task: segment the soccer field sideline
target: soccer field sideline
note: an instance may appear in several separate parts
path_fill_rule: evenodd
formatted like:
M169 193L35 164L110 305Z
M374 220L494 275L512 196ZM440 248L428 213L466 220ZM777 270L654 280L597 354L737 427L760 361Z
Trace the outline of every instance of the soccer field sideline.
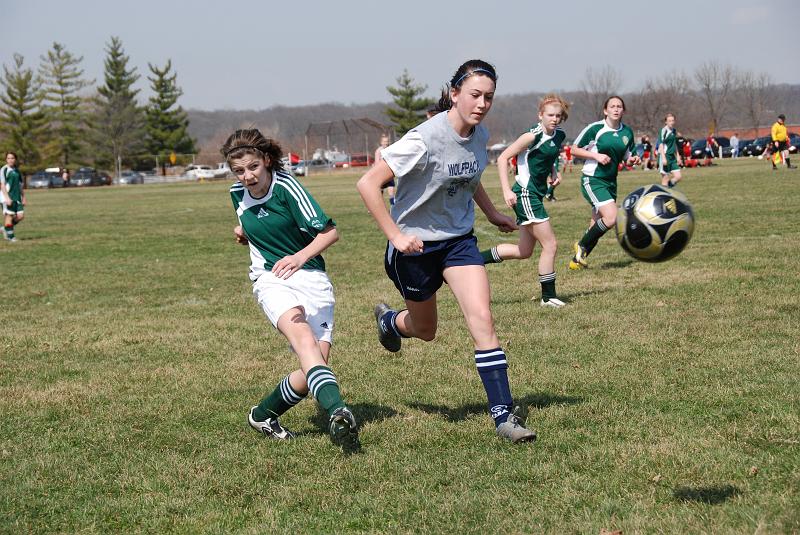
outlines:
M693 204L698 221L692 241L680 256L663 264L640 264L626 255L609 232L590 256L591 268L577 273L566 270L571 246L588 223L589 209L578 190L577 169L556 192L560 201L547 205L559 243L557 270L559 293L569 305L563 310L542 310L530 297L538 292L535 259L489 266L495 322L509 357L514 395L531 408L530 423L540 433L537 443L519 448L495 439L461 315L448 291L440 292L440 329L435 343L409 342L398 356L385 353L377 343L370 310L379 299L401 304L382 267L384 240L355 192L356 173L301 179L337 223L342 236L325 257L338 299L332 364L362 426L363 454L345 457L330 445L315 405L307 400L285 416L302 437L291 445L265 441L245 425L246 410L295 364L293 357L254 304L247 280L247 251L232 242L235 219L225 183L175 184L28 192L26 219L17 229L18 244L0 243L4 297L13 307L0 328L0 531L338 532L429 533L657 531L791 533L800 529L800 507L799 282L795 262L800 174L751 159L687 171L680 188ZM620 173L619 199L639 185L658 181L655 171ZM475 229L481 248L517 238L498 234L479 212ZM497 205L502 205L496 171L488 170L482 181Z

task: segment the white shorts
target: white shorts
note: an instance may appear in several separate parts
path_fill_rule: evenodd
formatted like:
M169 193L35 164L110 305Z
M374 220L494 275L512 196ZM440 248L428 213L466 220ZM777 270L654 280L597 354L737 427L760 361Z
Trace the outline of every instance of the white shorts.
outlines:
M279 278L271 272L264 272L253 284L253 293L260 306L273 325L277 328L277 322L282 315L289 310L296 307L302 307L305 313L305 318L317 340L332 343L332 337L334 326L334 309L335 301L332 284L324 271L299 270L286 280Z

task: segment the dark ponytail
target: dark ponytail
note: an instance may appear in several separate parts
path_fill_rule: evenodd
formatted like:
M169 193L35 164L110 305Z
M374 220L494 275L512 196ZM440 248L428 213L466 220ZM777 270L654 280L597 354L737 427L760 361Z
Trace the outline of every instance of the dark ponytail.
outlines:
M448 111L452 106L450 95L451 88L459 89L463 84L464 80L473 75L481 75L489 77L492 81L496 83L498 78L494 67L487 62L477 59L472 59L462 64L457 70L449 82L442 90L441 96L436 107L437 111Z

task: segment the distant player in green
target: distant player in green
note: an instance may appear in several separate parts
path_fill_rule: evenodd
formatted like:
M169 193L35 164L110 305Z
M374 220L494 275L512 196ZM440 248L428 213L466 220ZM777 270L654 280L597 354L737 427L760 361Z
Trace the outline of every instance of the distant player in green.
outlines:
M292 439L294 434L281 426L277 418L305 398L309 391L329 415L329 431L332 442L346 449L358 447L357 424L352 413L343 402L335 375L327 365L334 324L333 312L335 300L321 253L338 240L334 221L328 217L304 187L282 168L280 147L255 129L238 130L228 138L221 151L239 182L230 188L230 194L240 225L234 229L237 241L249 246L251 263L250 272L255 298L271 322L286 338L299 359L300 368L287 375L257 406L252 407L247 417L249 425L266 436L277 439Z
M538 271L542 294L540 306L561 308L566 304L557 298L555 286L556 273L554 269L557 243L548 214L542 201L551 190L549 186L550 177L557 174L557 167L562 144L566 133L558 126L567 119L569 106L559 95L549 94L541 99L538 106L539 123L523 134L502 152L497 161L501 186L506 204L516 212L516 222L520 227L518 244L501 244L481 253L486 264L501 262L507 259L528 259L538 241L542 248L538 265ZM517 156L517 172L514 185L510 188L508 178L510 161Z
M681 173L680 166L682 162L676 141L675 118L674 114L668 113L665 117L665 125L659 133L659 171L662 177L662 185L671 188L681 180Z
M620 164L631 166L637 165L641 161L635 152L635 141L632 129L621 122L625 109L623 98L614 95L606 100L603 107L604 119L590 124L580 133L572 147L573 156L586 160L582 170L581 190L584 197L592 207L591 225L582 238L574 244L575 254L569 264L569 268L575 270L584 268L588 266L586 259L602 236L615 224L617 211L616 201L617 189L617 175Z
M11 152L6 152L6 164L0 170L0 201L2 204L4 219L4 235L5 239L11 242L16 242L14 227L24 219L24 210L25 200L22 176L17 167L17 157L15 153Z

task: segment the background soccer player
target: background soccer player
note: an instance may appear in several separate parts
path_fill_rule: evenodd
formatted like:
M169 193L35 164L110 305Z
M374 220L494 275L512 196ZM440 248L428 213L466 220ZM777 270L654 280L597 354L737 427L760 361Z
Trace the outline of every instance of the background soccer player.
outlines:
M415 337L429 342L435 338L438 320L436 294L443 282L447 282L462 310L475 346L475 363L485 389L498 436L516 442L534 440L536 435L524 427L524 421L512 409L513 402L507 374L507 360L495 331L490 305L489 280L472 230L474 223L474 204L478 205L491 223L508 232L516 228L512 219L498 212L480 183L481 175L489 161L486 146L489 135L481 123L491 109L497 81L495 69L485 61L470 60L459 67L439 102L440 113L416 127L382 152L383 159L359 180L357 186L365 204L388 240L385 258L385 271L405 299L406 310L396 311L381 302L375 310L380 342L388 351L399 351L402 337ZM396 177L396 200L390 214L382 200L381 187Z
M251 259L250 272L255 298L271 322L286 338L299 359L301 367L288 375L247 414L250 426L273 439L291 439L294 435L279 424L278 417L302 400L310 392L329 415L329 433L333 442L346 448L358 447L357 426L353 413L344 405L336 378L327 362L332 341L334 298L332 286L325 271L325 262L320 254L339 239L333 220L328 217L315 200L281 165L282 150L274 141L267 139L256 129L237 130L228 138L221 151L239 182L229 189L240 226L235 229L236 240L249 246Z
M516 212L516 222L520 227L518 244L501 244L481 253L486 263L494 263L509 259L526 259L530 257L537 242L541 243L542 251L539 258L538 273L542 294L540 305L556 308L563 307L565 303L557 298L555 285L556 275L554 267L557 248L557 241L551 225L549 215L544 207L543 198L553 190L547 185L551 176L557 174L556 168L565 133L559 126L568 116L569 105L558 95L550 94L542 98L538 105L539 122L510 145L498 156L497 165L505 203ZM513 188L509 186L509 162L518 154L518 170Z
M669 113L664 117L665 125L659 133L659 169L662 179L661 181L663 186L672 187L682 179L681 172L682 159L676 143L675 117L673 113Z
M11 151L6 154L6 164L0 170L0 202L2 203L4 219L4 233L5 239L11 242L15 242L16 240L14 227L24 219L24 205L26 204L23 185L22 177L17 167L17 155Z
M377 165L382 159L381 150L389 146L389 136L385 134L381 135L379 147L375 150L374 159L374 164L372 165ZM390 205L394 205L395 199L395 184L393 180L388 183L384 187L388 192Z
M635 154L635 142L632 129L621 122L626 108L623 99L618 96L611 96L605 102L603 108L604 119L590 124L580 133L572 147L572 152L575 157L584 159L585 163L582 170L581 189L583 195L592 208L591 225L582 238L574 244L575 254L569 264L569 268L575 270L584 268L588 266L586 258L594 248L599 240L615 224L617 211L616 201L617 187L617 176L620 162L630 166L639 163L639 158Z

